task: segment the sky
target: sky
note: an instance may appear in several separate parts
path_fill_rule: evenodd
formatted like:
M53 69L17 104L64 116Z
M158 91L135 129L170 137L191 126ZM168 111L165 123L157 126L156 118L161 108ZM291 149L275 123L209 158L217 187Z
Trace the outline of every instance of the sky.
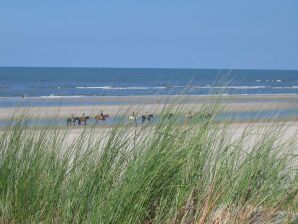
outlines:
M238 68L255 69L298 69L298 0L293 0L208 0L152 0L148 1L132 0L111 0L107 1L99 0L51 0L46 1L36 0L2 0L0 10L0 66L75 67L124 67L167 68L223 68L234 69Z

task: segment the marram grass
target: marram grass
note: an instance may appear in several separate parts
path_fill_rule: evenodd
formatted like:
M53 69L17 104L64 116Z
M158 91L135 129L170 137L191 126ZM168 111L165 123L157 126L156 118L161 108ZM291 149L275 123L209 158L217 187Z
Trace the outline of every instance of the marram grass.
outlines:
M276 123L271 124L258 137L253 137L254 127L248 128L235 139L228 126L222 122L213 122L213 116L217 111L212 107L202 109L201 115L208 112L209 116L198 116L185 123L174 116L169 120L166 115L157 125L139 127L119 126L103 131L95 127L80 129L79 134L74 137L71 131L45 127L38 129L27 128L25 116L10 126L0 131L0 223L267 223L280 214L285 214L283 219L286 223L293 219L293 215L298 212L298 181L297 160L294 151L297 146L293 135L292 141L282 142L283 127Z

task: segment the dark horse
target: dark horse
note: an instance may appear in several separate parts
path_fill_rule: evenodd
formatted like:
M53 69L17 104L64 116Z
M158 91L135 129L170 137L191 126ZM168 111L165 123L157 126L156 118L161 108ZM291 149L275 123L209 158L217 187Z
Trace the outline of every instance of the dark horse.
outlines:
M141 116L142 122L143 123L145 123L146 120L149 121L152 119L153 119L153 114L148 114L150 115L143 115Z
M79 117L71 117L66 119L67 123L67 126L71 125L72 123L75 127L76 123L76 121L79 121Z
M99 121L105 121L108 117L109 119L109 114L105 114L101 113L100 115L96 115L95 118L97 124Z

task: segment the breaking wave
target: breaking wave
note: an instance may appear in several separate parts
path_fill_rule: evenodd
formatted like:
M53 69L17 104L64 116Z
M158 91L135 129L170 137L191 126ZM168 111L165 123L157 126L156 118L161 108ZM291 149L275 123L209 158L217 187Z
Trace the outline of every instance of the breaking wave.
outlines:
M167 87L149 87L139 86L125 87L121 87L105 86L87 86L85 87L79 86L75 88L80 89L96 89L113 90L140 90L157 89L167 89Z

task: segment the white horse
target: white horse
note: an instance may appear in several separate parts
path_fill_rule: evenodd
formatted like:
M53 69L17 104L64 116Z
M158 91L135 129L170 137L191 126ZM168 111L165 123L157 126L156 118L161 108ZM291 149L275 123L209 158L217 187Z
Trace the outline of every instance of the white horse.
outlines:
M130 116L129 117L128 119L131 120L135 120L139 118L140 116L141 115L137 115L133 112L134 113Z

